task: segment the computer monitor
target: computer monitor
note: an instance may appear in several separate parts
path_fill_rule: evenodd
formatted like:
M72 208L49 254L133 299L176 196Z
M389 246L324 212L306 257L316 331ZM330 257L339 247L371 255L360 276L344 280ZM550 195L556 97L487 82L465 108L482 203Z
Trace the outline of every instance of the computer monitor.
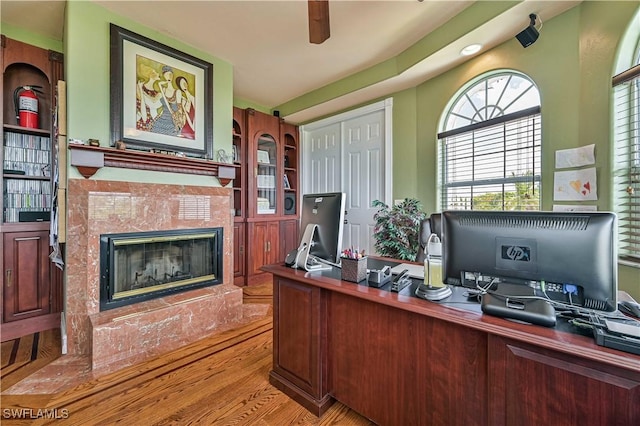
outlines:
M527 285L546 298L560 306L583 308L599 311L615 311L617 307L617 219L613 212L557 212L445 211L442 215L443 249L443 279L447 284L486 288L489 284L502 282Z
M301 236L295 262L292 266L310 271L326 269L338 265L342 248L343 228L346 203L346 194L341 192L304 194L302 198L301 211L300 232Z

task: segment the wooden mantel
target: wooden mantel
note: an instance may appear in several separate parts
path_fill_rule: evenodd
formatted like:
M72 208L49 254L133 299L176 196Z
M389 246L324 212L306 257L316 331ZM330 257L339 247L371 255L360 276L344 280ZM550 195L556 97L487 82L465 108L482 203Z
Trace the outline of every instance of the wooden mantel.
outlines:
M231 180L235 179L237 165L209 161L201 159L133 150L123 150L107 147L99 147L75 144L69 144L69 150L71 154L71 165L75 166L82 176L89 178L103 167L110 167L167 172L211 176L217 177L222 186L226 186Z

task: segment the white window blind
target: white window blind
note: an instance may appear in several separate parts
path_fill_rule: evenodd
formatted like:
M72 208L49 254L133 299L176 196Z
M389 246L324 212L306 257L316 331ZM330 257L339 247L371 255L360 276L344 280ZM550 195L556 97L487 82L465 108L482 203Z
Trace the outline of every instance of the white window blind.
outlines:
M441 209L502 210L539 210L541 203L540 191L541 169L540 161L541 153L541 122L540 107L536 106L513 113L439 134L440 203Z
M626 71L614 77L612 81L614 101L614 142L615 146L614 169L614 207L618 216L619 232L619 254L621 258L637 263L640 262L640 63Z

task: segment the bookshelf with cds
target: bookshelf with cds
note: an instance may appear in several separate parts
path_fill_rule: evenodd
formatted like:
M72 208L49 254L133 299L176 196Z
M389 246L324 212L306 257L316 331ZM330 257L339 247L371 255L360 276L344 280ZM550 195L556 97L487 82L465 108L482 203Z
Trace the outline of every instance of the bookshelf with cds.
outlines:
M11 127L5 126L4 130L3 161L3 199L4 203L3 216L3 223L12 223L38 221L48 221L47 215L51 209L52 194L51 175L51 139L49 133L43 134L37 131L21 129L17 130Z

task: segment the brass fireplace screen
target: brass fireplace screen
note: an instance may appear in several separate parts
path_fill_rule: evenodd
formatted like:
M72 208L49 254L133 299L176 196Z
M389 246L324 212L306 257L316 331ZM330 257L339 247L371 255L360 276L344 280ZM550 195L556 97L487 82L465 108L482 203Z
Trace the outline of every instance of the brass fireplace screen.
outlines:
M101 274L101 311L188 290L222 283L222 228L195 229L113 234L102 234L100 240Z

